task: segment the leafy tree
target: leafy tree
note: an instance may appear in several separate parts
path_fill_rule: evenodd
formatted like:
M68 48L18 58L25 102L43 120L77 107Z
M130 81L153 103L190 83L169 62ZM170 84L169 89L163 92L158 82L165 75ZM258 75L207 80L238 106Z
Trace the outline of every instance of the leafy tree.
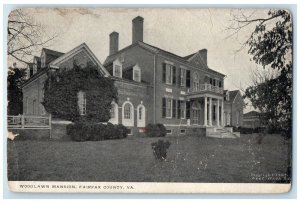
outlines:
M274 77L269 78L267 77L262 81L247 88L244 96L250 99L253 106L265 114L269 127L276 127L283 130L284 134L290 136L292 127L291 123L292 109L292 42L293 38L292 29L292 23L291 14L286 10L270 10L265 18L252 18L253 15L247 16L244 14L234 16L234 20L237 24L233 29L237 32L246 27L255 24L255 28L244 45L249 47L248 52L252 56L252 60L256 63L262 65L263 68L269 68L278 70L278 74Z
M54 117L77 122L81 121L96 122L107 122L110 118L111 103L114 99L117 103L117 90L112 79L102 76L97 68L89 64L84 69L74 64L74 68L68 70L51 73L45 83L44 90L45 88L43 104L47 112L51 113ZM78 91L83 91L86 95L86 115L80 116L78 102Z
M8 115L15 115L22 114L23 112L23 99L22 88L22 84L25 80L26 73L25 69L20 69L15 66L17 64L14 64L14 67L9 67L8 71L7 84L7 94L8 104L7 111Z

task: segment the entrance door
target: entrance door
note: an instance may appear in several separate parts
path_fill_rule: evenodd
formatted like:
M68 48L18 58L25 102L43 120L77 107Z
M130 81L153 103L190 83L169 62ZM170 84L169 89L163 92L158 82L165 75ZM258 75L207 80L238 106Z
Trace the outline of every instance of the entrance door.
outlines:
M196 125L200 125L200 106L199 102L193 102L192 107L192 117L191 115L192 120L191 124Z

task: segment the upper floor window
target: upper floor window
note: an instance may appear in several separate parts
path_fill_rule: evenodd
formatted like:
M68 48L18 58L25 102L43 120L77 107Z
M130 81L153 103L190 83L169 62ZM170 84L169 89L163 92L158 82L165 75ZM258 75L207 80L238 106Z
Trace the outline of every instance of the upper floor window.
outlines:
M81 91L79 91L77 97L78 95L78 100L79 114L82 115L86 115L86 96L85 92Z
M198 73L195 72L194 75L193 80L194 90L197 91L199 90L199 77Z
M226 101L229 101L229 92L227 90L226 95Z
M172 84L172 77L173 79L172 75L173 77L172 65L168 64L166 64L166 84Z
M139 82L141 82L141 70L139 66L137 65L133 67L133 80Z
M113 64L113 76L117 77L122 78L122 65L121 63L118 59L114 61Z
M185 86L186 84L186 70L182 68L180 70L180 82L181 86Z

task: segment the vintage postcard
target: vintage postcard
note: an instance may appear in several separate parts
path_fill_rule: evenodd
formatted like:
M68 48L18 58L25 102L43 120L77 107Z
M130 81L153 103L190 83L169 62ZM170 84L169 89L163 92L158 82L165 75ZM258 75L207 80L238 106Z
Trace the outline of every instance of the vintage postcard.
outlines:
M291 189L292 166L292 71L293 19L290 10L266 8L262 9L172 8L24 8L11 11L8 17L7 38L7 57L8 61L7 94L8 99L7 114L7 172L9 189L15 192L70 192L99 193L285 193Z

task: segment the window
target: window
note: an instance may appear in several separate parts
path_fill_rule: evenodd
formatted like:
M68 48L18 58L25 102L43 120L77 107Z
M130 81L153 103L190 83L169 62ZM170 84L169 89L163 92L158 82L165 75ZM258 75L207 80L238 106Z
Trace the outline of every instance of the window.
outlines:
M172 65L168 64L166 64L166 84L172 84L173 73L172 69Z
M145 113L145 108L143 104L139 104L141 105L138 105L137 110L137 114L138 118L137 123L137 127L145 127L145 115L146 111Z
M181 134L185 134L186 132L186 130L185 129L181 129L180 132Z
M229 92L227 90L226 95L226 101L229 101Z
M120 77L121 79L121 66L117 65L115 65L114 68L114 76L116 77Z
M121 63L118 59L114 61L113 64L113 76L117 77L122 78L122 65Z
M26 104L25 109L25 114L26 114L30 113L28 111L28 97L26 97L25 100L25 106Z
M35 63L33 66L33 75L37 73L37 65Z
M239 125L239 112L236 112L236 124Z
M81 91L79 91L78 94L78 100L79 114L82 115L86 115L86 96L85 92Z
M199 91L199 78L198 73L194 73L193 83L194 89L194 91Z
M126 126L134 126L134 109L133 104L129 101L127 101L123 103L122 110L122 124Z
M226 125L230 125L230 113L228 113L227 116L227 121Z
M127 119L131 119L131 106L128 102L126 105L125 103L124 110L124 118Z
M186 102L184 101L180 101L180 115L181 119L185 119L186 113Z
M43 50L41 57L41 67L44 68L45 66L46 60L46 56L44 51ZM37 64L36 62L35 64Z
M172 118L172 99L170 98L166 98L166 118Z
M115 119L115 109L113 103L112 106L110 110L110 117L111 119Z
M113 101L111 105L110 114L110 118L109 122L113 124L118 124L118 105Z
M186 84L186 70L182 68L180 70L180 85L184 87Z
M133 80L139 82L141 82L141 72L140 68L136 65L135 67L134 65L133 72Z
M33 107L32 114L35 115L36 113L36 99L34 99L33 102Z
M170 129L168 129L166 130L167 134L172 134L172 130Z

